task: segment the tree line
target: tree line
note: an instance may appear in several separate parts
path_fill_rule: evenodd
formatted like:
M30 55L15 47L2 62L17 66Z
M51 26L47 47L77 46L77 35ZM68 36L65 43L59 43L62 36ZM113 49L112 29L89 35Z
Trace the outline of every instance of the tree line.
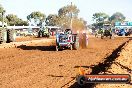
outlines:
M28 22L23 20L17 17L19 16L13 14L9 14L4 17L4 21L7 22L8 25L12 26L16 25L17 26L21 26L26 25L24 26L28 25ZM0 6L0 13L5 12L6 12L2 6L1 4ZM2 21L2 14L0 14L0 21Z
M80 11L77 7L76 5L66 5L68 6L64 6L58 10L58 14L50 14L46 17L47 16L43 13L39 11L35 11L30 13L27 17L27 21L25 21L17 17L17 15L11 14L6 15L5 20L8 24L9 25L11 26L16 25L16 26L29 25L28 22L29 21L33 20L38 26L41 25L42 22L45 22L45 25L48 26L60 26L64 28L69 28L71 23L71 17L72 19L72 26L73 28L78 30L85 29L87 26L87 20L86 22L83 18L79 18L78 15ZM96 13L94 13L92 18L96 22L92 24L95 26L100 26L104 24L105 23L109 23L114 24L114 22L119 21L124 21L126 17L121 13L119 12L114 13L112 16L109 16L108 14L100 12ZM3 12L4 10L4 9L0 4L0 13ZM2 20L2 15L0 14L0 21Z
M103 26L103 24L111 24L113 27L115 22L120 22L125 21L126 17L120 12L116 12L111 16L109 16L109 15L105 13L100 12L98 13L94 13L92 18L94 18L92 19L96 22L92 23L94 24L92 25L96 27Z
M33 21L36 22L37 25L39 25L42 23L40 22L45 22L45 25L48 26L60 26L64 28L70 28L71 26L71 18L72 20L72 28L76 29L77 30L85 29L87 25L87 22L83 19L78 17L78 15L80 11L77 7L76 5L68 5L66 6L65 6L61 8L58 10L58 14L49 14L46 18L46 15L45 14L38 11L33 12L27 16L27 18L30 22L31 19L35 20ZM40 21L39 23L37 20L37 19Z

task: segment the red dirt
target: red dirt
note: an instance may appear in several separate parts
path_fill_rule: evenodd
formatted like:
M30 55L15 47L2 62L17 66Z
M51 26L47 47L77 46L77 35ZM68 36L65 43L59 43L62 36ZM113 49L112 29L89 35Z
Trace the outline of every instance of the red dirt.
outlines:
M131 61L132 57L132 41L131 41L125 45L120 53L120 56L117 58L116 59L109 69L108 68L108 72L111 72L113 74L129 74L130 76L130 80L131 82L127 84L123 83L119 84L113 84L115 83L111 84L102 84L104 83L100 84L98 84L94 87L97 88L132 88L132 59Z
M128 40L128 38L116 38L112 40L110 39L103 39L103 40L99 38L90 38L89 41L89 45L87 49L73 50L65 50L57 52L55 51L55 47L50 46L49 47L47 43L46 46L44 43L34 44L26 46L20 46L17 48L4 49L0 49L0 88L48 88L61 88L62 86L66 88L67 86L68 85L65 86L64 85L74 78L71 77L75 77L79 70L75 67L81 66L79 65L85 66L89 66L97 64L102 61L104 57L108 56L112 51L124 42Z
M18 37L16 38L16 42L26 41L37 40L44 39L48 39L43 37L42 38L38 38L33 36L27 36L25 37ZM51 36L50 39L53 39L55 37Z

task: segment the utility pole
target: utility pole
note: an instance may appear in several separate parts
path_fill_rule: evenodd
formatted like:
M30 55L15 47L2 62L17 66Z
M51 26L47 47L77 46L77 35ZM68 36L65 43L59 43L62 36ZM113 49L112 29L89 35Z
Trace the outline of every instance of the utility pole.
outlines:
M71 16L70 27L72 31L72 19L73 21L72 16L72 1L71 4Z
M5 10L3 10L2 15L2 27L4 27L4 20Z

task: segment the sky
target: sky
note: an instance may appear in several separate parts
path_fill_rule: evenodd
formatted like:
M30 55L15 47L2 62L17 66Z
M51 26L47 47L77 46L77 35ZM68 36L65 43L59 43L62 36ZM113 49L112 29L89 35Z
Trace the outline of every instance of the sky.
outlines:
M30 14L31 12L36 11L40 11L48 16L48 14L57 14L59 9L62 7L67 5L71 3L71 2L77 6L80 11L79 13L79 17L80 17L87 21L88 23L89 24L93 22L92 19L92 15L97 12L104 12L110 16L114 13L116 12L120 12L124 14L125 17L126 15L126 20L131 21L132 21L132 10L131 8L132 0L0 0L0 4L3 6L6 11L6 14L14 14L18 16L20 18L24 20L26 20L26 16Z

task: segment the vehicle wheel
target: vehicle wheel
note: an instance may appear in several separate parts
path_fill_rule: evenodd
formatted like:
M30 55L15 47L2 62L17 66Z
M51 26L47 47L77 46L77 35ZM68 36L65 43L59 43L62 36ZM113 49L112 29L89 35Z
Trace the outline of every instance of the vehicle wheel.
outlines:
M112 39L116 38L115 37L115 34L113 32L112 34Z
M112 35L110 35L110 40L112 37Z
M0 41L1 45L2 43L6 43L7 41L7 31L5 30L0 30L0 39L1 43Z
M38 34L38 38L42 37L43 35L41 30L39 30Z
M70 50L73 50L73 45L71 43L70 48Z
M104 38L104 34L101 34L101 39L103 39Z
M101 35L101 39L103 39L105 37Z
M46 38L48 38L48 34L46 34Z
M59 51L58 46L56 46L56 51Z
M78 50L80 46L79 43L79 37L76 37L76 40L74 44L73 43L73 48L76 50Z
M50 34L48 34L47 37L48 39L50 36Z
M14 30L7 30L7 41L8 43L13 42L16 40L16 31Z
M98 38L98 34L95 34L95 37Z
M81 86L84 86L86 83L85 77L83 75L79 75L76 79L78 84Z

